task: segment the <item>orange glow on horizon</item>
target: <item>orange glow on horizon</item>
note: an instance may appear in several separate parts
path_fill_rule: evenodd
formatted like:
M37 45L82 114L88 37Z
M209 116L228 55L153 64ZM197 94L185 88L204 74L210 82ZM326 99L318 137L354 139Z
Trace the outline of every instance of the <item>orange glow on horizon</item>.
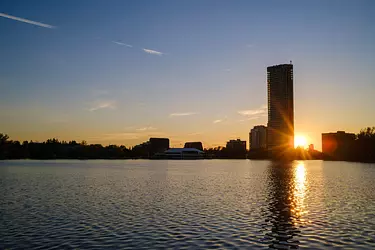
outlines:
M306 137L302 135L296 135L294 139L294 144L295 148L298 147L306 148L308 147L308 143Z

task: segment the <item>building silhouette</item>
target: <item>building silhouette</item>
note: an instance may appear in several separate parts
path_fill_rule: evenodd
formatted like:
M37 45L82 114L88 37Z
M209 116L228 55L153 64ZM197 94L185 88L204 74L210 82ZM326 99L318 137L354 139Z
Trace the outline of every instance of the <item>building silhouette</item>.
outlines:
M231 140L226 143L226 148L228 149L235 150L239 150L246 151L246 141L242 141L239 139L235 140Z
M327 157L331 159L337 159L344 160L349 159L349 158L351 154L351 149L352 149L355 142L356 137L355 134L351 133L347 133L344 131L338 131L335 133L322 133L322 153Z
M251 150L266 149L267 145L267 127L263 125L259 125L257 126L256 126L252 129L251 130L249 134L249 149Z
M170 143L168 138L150 138L149 141L149 147L150 156L152 156L156 154L157 153L162 153L170 148L169 146L169 142Z
M283 153L294 147L294 108L293 85L293 64L282 64L268 67L267 68L268 103L268 114L267 137L267 147L272 157L273 156L282 156Z
M203 146L202 142L186 142L184 146L184 148L193 148L203 151Z
M227 157L232 158L245 158L246 156L246 141L242 141L239 139L235 140L231 140L226 143L226 149Z
M147 141L133 147L133 152L137 157L144 158L150 158L156 155L157 154L162 153L170 148L169 145L169 139L167 138L151 138Z

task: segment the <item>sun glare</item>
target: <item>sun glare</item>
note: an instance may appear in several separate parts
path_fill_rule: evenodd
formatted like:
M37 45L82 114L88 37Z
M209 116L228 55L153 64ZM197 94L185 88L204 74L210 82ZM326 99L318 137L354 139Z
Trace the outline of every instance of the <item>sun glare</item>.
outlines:
M307 141L306 137L301 135L296 135L294 141L295 147L298 147L307 148L308 144L307 146Z

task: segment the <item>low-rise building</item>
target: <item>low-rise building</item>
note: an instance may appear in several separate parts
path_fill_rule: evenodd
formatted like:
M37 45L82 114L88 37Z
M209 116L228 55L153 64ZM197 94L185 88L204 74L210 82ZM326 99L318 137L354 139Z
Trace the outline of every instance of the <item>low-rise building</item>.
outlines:
M230 158L245 158L246 156L247 151L246 150L246 141L243 141L239 139L235 140L231 140L226 143L226 151L228 155L226 155Z
M170 148L164 152L164 157L167 159L186 160L203 159L204 157L204 152L195 148Z
M184 148L193 148L203 151L203 146L202 142L186 142L184 146Z
M322 133L322 151L325 156L334 159L345 160L346 158L347 160L350 155L350 150L353 146L356 138L355 134L351 133L347 133L344 131L338 131L335 133Z

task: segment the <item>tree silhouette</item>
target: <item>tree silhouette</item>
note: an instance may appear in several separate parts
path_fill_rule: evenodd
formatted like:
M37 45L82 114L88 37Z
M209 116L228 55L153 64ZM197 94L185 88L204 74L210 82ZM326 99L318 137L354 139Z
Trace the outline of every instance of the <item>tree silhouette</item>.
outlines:
M375 162L375 127L368 127L366 128L361 130L359 134L357 134L357 138L351 148L351 157L350 155L351 160L358 161L371 162Z
M9 138L10 137L6 134L4 134L0 133L0 144L5 144Z

